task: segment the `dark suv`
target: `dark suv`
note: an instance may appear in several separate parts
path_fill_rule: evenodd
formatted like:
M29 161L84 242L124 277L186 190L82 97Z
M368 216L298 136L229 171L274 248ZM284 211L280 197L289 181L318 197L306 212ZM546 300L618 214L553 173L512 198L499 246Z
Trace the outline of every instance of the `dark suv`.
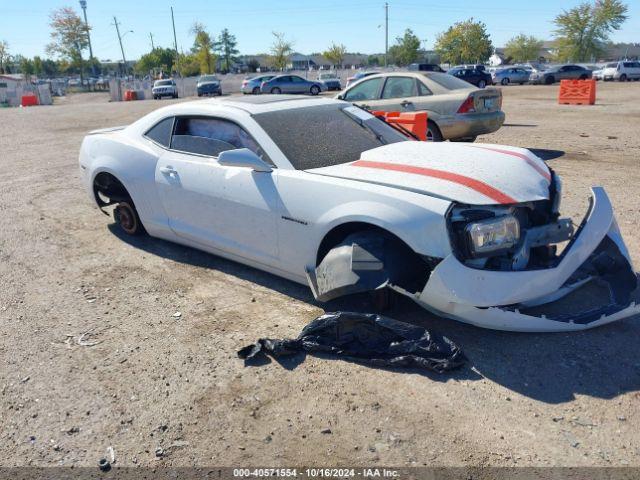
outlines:
M455 67L450 70L447 73L476 86L480 88L483 88L488 85L492 85L492 78L490 74L476 67L475 68L463 67Z

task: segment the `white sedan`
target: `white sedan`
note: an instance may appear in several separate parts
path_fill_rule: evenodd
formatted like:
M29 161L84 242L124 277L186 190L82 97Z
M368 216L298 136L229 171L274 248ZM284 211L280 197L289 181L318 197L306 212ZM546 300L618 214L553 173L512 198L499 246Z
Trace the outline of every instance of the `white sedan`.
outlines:
M101 209L115 204L114 219L126 233L151 235L216 254L309 286L319 302L358 292L394 290L441 315L483 327L519 331L558 331L590 328L636 314L637 278L615 220L611 204L603 188L593 187L589 213L574 233L573 221L559 217L560 181L542 160L526 149L486 144L471 145L412 141L393 127L350 103L332 99L266 95L186 102L159 109L128 126L91 132L82 142L80 164L87 192Z

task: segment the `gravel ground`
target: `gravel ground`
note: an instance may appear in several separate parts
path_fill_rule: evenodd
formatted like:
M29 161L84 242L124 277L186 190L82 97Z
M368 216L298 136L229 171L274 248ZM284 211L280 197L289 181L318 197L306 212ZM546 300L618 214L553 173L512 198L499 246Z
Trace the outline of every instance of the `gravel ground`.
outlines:
M435 317L406 301L397 305L390 315L444 332L462 347L471 361L459 373L442 376L374 369L347 362L309 357L247 369L236 356L236 350L262 336L291 337L323 310L304 287L198 251L149 238L124 239L109 219L94 208L80 186L77 154L82 137L88 130L131 122L161 104L156 102L107 103L105 94L85 94L70 97L51 107L0 110L4 133L0 138L0 212L3 218L0 239L0 466L57 465L92 466L113 447L117 466L265 465L542 466L640 465L640 361L637 355L640 336L638 317L580 334L518 334L483 330ZM540 149L565 182L564 214L583 216L591 184L607 187L634 260L640 265L640 169L640 83L599 83L598 105L590 107L556 105L557 86L505 87L506 126L478 140ZM357 298L327 308L364 308Z

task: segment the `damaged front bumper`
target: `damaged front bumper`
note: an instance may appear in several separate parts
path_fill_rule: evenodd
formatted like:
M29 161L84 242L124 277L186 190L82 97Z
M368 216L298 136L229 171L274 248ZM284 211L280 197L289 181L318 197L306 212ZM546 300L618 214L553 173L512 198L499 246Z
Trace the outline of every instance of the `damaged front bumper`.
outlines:
M381 240L365 236L349 238L341 245L331 251L317 268L307 268L308 281L317 300L325 301L346 294L389 287L410 298L434 313L481 327L502 330L532 332L571 331L595 327L640 313L640 299L637 276L634 272L629 254L620 234L609 198L602 187L593 187L589 212L553 268L513 271L493 271L468 267L451 254L420 275L423 281L416 286L399 285L398 279L404 279L401 265L407 265L407 258L401 250Z
M403 291L424 307L441 315L482 327L503 330L532 332L581 330L598 326L640 313L638 300L637 277L634 272L629 254L620 234L609 198L602 187L594 187L589 211L573 239L563 253L558 264L552 268L524 271L489 271L470 268L462 264L452 254L442 260L432 272L424 289L416 295Z

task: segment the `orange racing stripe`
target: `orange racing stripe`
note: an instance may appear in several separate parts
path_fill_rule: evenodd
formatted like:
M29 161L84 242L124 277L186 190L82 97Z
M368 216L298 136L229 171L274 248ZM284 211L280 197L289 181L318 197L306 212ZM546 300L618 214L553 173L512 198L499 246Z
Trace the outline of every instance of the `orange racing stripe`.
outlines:
M483 149L514 156L522 159L533 168L548 181L551 181L551 176L548 171L539 166L534 160L530 158L526 155L518 152L508 150L485 146L479 145L470 145L470 146Z
M373 161L359 160L352 163L351 166L362 167L402 172L436 178L459 184L476 191L501 204L507 204L518 203L516 200L491 186L481 181L465 176L445 171L402 164L395 164Z

